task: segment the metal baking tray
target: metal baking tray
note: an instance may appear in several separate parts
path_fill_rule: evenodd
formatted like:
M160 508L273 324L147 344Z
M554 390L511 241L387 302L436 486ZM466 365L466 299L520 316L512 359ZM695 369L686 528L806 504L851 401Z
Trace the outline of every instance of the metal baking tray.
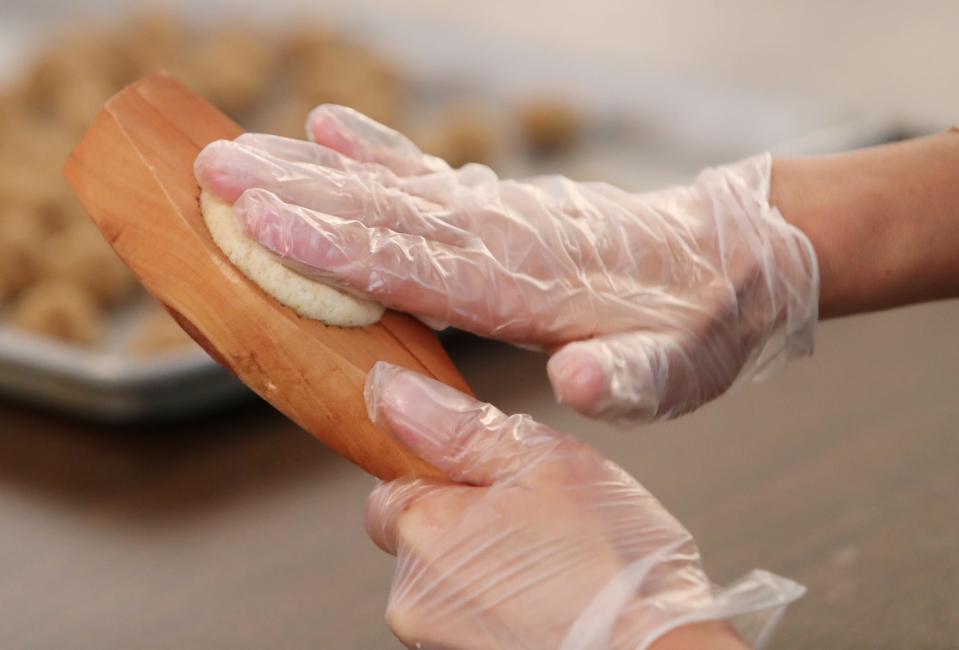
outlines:
M249 390L197 346L189 346L154 356L138 356L125 351L136 320L143 315L145 306L142 301L111 320L105 346L100 349L88 349L34 335L0 324L0 393L31 405L99 420L119 422L143 418L176 418L207 409L219 407L247 396Z
M899 123L881 116L845 116L787 98L670 77L659 77L592 63L570 53L538 50L523 42L509 42L483 34L381 16L375 21L355 20L351 31L384 49L409 71L421 95L428 98L463 87L493 103L508 104L529 94L547 92L572 99L586 115L587 129L582 145L571 156L545 161L515 159L506 166L508 174L563 173L575 178L608 181L636 191L690 179L700 167L738 158L765 149L788 153L817 153L847 149L896 139L905 134ZM119 318L106 349L91 351L33 336L0 324L0 393L42 407L107 421L180 416L218 407L251 394L241 384L197 347L149 358L136 358L123 352L123 340L136 315ZM0 52L6 62L20 60L31 35L49 27L26 13L0 25Z

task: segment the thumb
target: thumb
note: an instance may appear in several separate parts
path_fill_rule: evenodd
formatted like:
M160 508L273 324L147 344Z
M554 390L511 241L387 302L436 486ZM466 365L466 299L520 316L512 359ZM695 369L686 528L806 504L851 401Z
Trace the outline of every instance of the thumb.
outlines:
M380 361L371 370L366 380L365 397L369 416L378 425L389 430L416 454L445 473L452 481L477 485L488 485L508 479L514 479L540 466L555 456L557 450L572 440L535 421L527 415L507 416L491 405L477 400L439 382L414 372Z
M341 105L325 104L314 109L307 119L307 134L314 142L334 150L357 161L380 164L402 177L450 171L449 167L442 159L423 153L410 139L398 132L377 122L353 109Z
M557 399L587 416L601 419L645 422L675 417L692 411L723 393L737 377L742 364L738 353L727 346L709 344L695 337L645 332L626 332L570 343L553 354L547 365L547 371Z

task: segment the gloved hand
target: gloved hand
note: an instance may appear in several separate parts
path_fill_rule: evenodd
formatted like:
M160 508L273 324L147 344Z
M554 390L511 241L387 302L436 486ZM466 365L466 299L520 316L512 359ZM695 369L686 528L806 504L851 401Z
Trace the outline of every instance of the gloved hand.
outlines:
M713 586L703 572L699 552L689 532L631 476L584 444L521 415L510 416L442 384L410 371L380 362L369 374L365 391L370 418L448 476L452 483L410 478L378 485L367 502L366 523L370 536L383 549L398 557L386 615L393 632L409 648L468 648L472 650L512 648L576 650L643 649L676 628L700 621L728 621L748 643L760 648L787 605L804 593L798 584L762 571L753 571L723 590ZM743 647L726 622L700 635L704 644L675 643L671 647Z
M682 415L724 392L740 375L765 370L785 359L811 353L818 301L818 268L811 242L768 204L772 160L765 154L729 166L705 170L691 186L635 195L601 183L578 183L557 176L518 181L500 179L488 168L472 164L455 171L439 159L422 153L403 136L345 107L321 106L310 117L308 130L317 144L257 134L211 144L198 158L196 171L200 184L234 204L253 237L299 270L435 323L447 323L474 333L552 352L547 371L558 399L587 415L620 420L648 420Z

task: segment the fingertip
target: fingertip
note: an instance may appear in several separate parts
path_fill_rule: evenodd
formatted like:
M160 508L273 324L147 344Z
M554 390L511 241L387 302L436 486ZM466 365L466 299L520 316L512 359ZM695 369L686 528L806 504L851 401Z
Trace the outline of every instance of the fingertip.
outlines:
M558 399L572 406L581 413L590 417L620 422L648 422L671 417L690 411L704 401L694 366L684 346L671 335L654 335L638 331L610 335L570 344L558 351L550 361L549 375Z
M482 410L483 405L472 398L434 379L402 367L380 362L368 374L364 396L371 420L391 433L414 453L429 463L445 470L451 443L459 435L463 435L462 424L463 418Z
M338 115L345 107L327 104L316 107L308 116L306 128L308 138L315 143L326 147L354 159L359 153L355 139Z
M246 188L244 181L231 162L231 158L234 154L234 143L226 140L219 140L211 143L204 148L197 157L194 163L194 174L201 187L228 203L234 203Z
M411 447L428 422L424 422L423 412L429 412L435 400L431 392L431 379L403 367L385 362L379 360L368 374L364 391L364 397L370 419L378 425L390 430Z
M383 420L384 401L383 397L396 376L403 372L403 368L384 361L377 361L367 374L364 387L364 399L369 419L379 426L387 425Z
M588 413L592 412L607 392L607 374L600 360L587 346L579 343L571 343L554 353L547 363L547 372L557 400L561 403L566 404L578 411Z
M435 380L401 366L378 361L368 374L364 390L364 397L370 419L378 425L390 430L403 442L418 452L426 452L442 440L450 417L462 407L459 393Z

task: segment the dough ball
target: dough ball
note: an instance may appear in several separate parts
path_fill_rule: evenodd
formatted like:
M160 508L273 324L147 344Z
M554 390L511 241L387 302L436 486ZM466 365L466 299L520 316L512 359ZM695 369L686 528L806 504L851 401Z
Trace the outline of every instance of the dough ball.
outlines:
M294 99L287 101L282 101L266 110L253 120L253 130L264 132L290 138L303 139L305 135L305 126L307 117L315 105L302 99Z
M517 112L518 121L528 148L534 153L542 155L558 153L568 149L577 141L581 128L581 119L575 108L567 101L550 98L540 98L531 100L520 106Z
M95 344L101 337L102 325L102 317L95 300L88 292L74 284L58 280L49 280L32 285L22 293L14 309L13 316L13 324L22 330L63 341L89 346Z
M82 288L102 306L113 306L130 297L137 287L136 279L104 240L94 225L88 221L80 221L48 239L42 260L40 272L45 279L68 281Z
M119 28L116 40L116 51L123 62L122 77L125 84L147 75L163 70L176 70L184 58L184 54L189 38L188 30L182 21L172 14L160 11L148 11L128 20Z
M5 146L15 135L19 127L26 119L25 109L22 94L18 88L0 89L0 145Z
M269 35L237 27L230 27L219 30L201 41L190 57L188 65L184 67L183 74L188 84L233 117L242 117L250 113L267 88L275 73L278 54Z
M151 356L192 347L197 347L195 343L160 304L154 304L145 318L139 325L131 344L131 351L140 356Z
M59 191L50 195L47 201L38 207L42 222L50 234L58 233L76 226L81 227L85 226L89 228L94 227L87 213L65 181L58 186Z
M59 179L45 177L32 169L0 159L0 208L26 210L40 213L58 199Z
M34 211L42 215L43 222L50 231L59 230L67 223L84 214L62 174L62 167L71 150L76 143L77 135L72 133L70 128L59 123L26 118L18 126L14 135L4 138L0 150L0 206L13 206Z
M94 26L87 25L81 30L68 31L50 39L51 44L41 52L28 71L24 79L24 97L34 114L57 114L62 94L78 84L94 84L111 88L115 88L125 81L124 69L126 65L125 57L119 55L112 35Z
M498 130L494 121L478 107L462 104L448 109L416 138L420 147L426 152L444 159L455 169L468 163L493 164L497 156L498 144L497 134Z
M385 59L364 48L340 39L330 39L304 49L303 54L289 65L292 83L292 95L298 100L313 106L326 103L342 104L353 108L386 125L398 127L409 99L409 87L397 70Z
M43 183L44 177L30 170L13 168L7 173L4 165L0 162L0 212L7 211L26 213L40 226L45 234L51 235L78 221L88 221L85 211L75 198L64 180L59 178L48 179Z
M280 51L284 66L297 66L308 60L319 58L335 48L343 46L344 41L336 30L326 25L314 23L307 26L296 28L284 35L281 41Z
M8 208L0 212L0 304L12 299L18 292L35 280L37 276L40 258L44 251L44 230L33 214L25 211Z
M0 160L7 169L41 176L33 184L49 184L56 178L61 178L63 164L76 142L77 136L60 123L36 116L23 116L3 139Z
M88 76L64 85L58 89L52 102L55 118L65 130L79 136L88 128L103 105L118 89L116 85L95 76Z

